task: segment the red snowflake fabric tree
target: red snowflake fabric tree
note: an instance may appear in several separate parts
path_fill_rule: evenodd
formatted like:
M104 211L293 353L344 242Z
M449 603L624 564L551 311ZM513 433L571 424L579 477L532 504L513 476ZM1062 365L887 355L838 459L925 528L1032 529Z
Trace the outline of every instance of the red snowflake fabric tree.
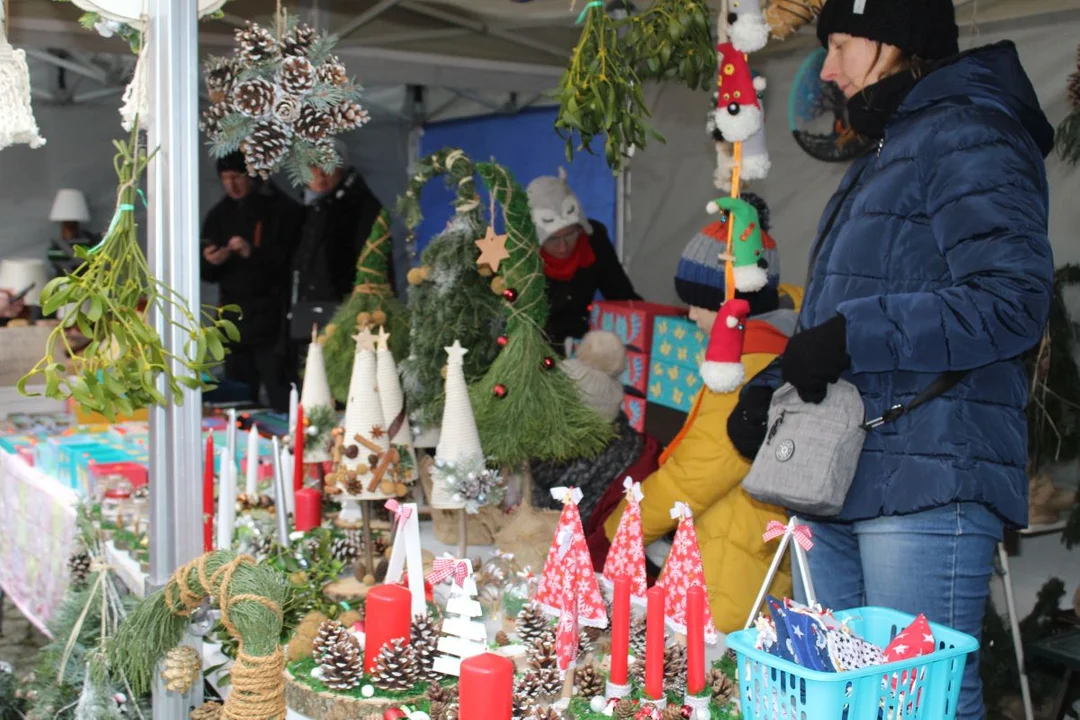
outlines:
M640 503L644 495L639 485L628 476L623 483L626 494L627 504L605 562L601 580L607 589L612 590L615 578L622 576L630 578L631 584L631 603L640 607L645 607L647 587L643 534Z
M564 675L567 671L575 665L580 645L580 636L578 624L578 604L575 597L574 584L580 569L572 555L568 555L569 561L563 576L563 587L561 612L556 630L556 653L559 671Z
M568 592L573 594L576 600L577 622L588 627L605 628L608 622L604 604L592 565L577 504L583 496L578 488L555 487L551 490L552 496L564 505L537 590L533 600L544 613L552 617L558 617L563 613L564 599Z
M685 503L677 502L671 511L671 517L679 522L672 549L657 584L665 589L665 616L668 627L675 633L686 635L687 590L696 585L707 590L702 561L691 510ZM718 639L708 602L705 607L705 638L707 643L714 644Z

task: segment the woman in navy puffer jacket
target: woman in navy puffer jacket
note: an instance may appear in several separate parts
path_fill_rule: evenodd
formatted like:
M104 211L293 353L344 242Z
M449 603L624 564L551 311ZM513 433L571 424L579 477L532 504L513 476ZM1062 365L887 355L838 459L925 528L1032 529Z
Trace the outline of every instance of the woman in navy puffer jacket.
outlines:
M837 83L847 97L854 129L880 141L876 151L855 162L826 208L819 229L800 326L781 359L749 384L729 422L729 435L742 453L752 458L765 438L767 406L776 385L791 382L805 402L822 402L829 384L843 377L861 390L868 420L910 401L945 372L967 373L940 397L868 433L855 478L839 518L811 522L815 545L808 557L822 604L838 609L872 604L917 613L978 637L988 595L995 547L1005 527L1027 524L1027 380L1019 357L1040 339L1050 309L1053 263L1047 234L1048 190L1043 158L1051 151L1053 134L1011 42L958 53L953 0L828 0L819 19L818 34L828 51L821 78ZM984 717L976 656L968 659L956 718L963 720Z

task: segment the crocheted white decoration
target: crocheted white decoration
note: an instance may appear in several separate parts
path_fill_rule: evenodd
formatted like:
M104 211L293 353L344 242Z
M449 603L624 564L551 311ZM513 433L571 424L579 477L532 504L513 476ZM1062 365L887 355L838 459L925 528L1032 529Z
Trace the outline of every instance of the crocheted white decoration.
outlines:
M42 147L46 141L41 135L32 111L31 102L29 73L24 51L12 48L4 33L0 30L0 149L15 144L28 144L32 148ZM0 6L0 24L3 20L3 10Z
M130 132L134 125L137 116L140 128L144 129L149 127L151 119L149 96L149 64L147 60L148 54L147 50L149 38L149 33L144 33L140 50L131 80L126 88L122 98L123 104L119 111L122 118L122 126L125 131Z

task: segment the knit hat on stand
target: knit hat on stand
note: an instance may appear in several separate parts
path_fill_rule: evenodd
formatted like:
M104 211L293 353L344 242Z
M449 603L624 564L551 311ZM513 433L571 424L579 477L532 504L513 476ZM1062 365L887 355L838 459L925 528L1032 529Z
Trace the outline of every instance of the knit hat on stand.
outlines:
M530 207L531 216L536 229L538 241L541 245L552 235L570 226L579 225L591 236L592 229L579 199L567 183L565 170L560 167L558 176L542 176L535 179L529 184L526 191Z
M625 392L618 378L626 368L626 353L625 346L614 333L607 331L590 331L583 338L576 351L575 357L563 361L560 366L562 370L574 383L581 401L608 421L614 421L621 409Z
M817 22L817 35L823 46L827 47L829 34L842 33L898 47L902 51L924 60L939 60L959 53L958 31L953 0L828 0L822 9Z
M676 292L683 303L714 311L718 311L725 298L725 263L719 256L725 249L728 236L727 214L707 225L695 235L683 250L676 270L675 283ZM761 258L766 265L767 287L776 288L779 283L780 269L778 249L776 244L767 232L770 226L768 208L760 197L751 193L743 193L741 198L757 209L762 233L763 252Z

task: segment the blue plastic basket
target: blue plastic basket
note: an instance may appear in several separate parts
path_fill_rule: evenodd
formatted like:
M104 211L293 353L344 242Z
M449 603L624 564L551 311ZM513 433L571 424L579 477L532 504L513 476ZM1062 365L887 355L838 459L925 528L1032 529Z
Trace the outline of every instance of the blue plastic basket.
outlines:
M850 672L832 673L813 671L755 648L757 630L751 629L728 634L727 646L737 654L743 717L747 720L952 720L955 716L957 700L967 656L978 649L978 641L971 636L932 622L930 626L939 649L931 655ZM838 620L845 621L855 634L883 648L916 618L907 614L885 608L865 607L835 613Z

